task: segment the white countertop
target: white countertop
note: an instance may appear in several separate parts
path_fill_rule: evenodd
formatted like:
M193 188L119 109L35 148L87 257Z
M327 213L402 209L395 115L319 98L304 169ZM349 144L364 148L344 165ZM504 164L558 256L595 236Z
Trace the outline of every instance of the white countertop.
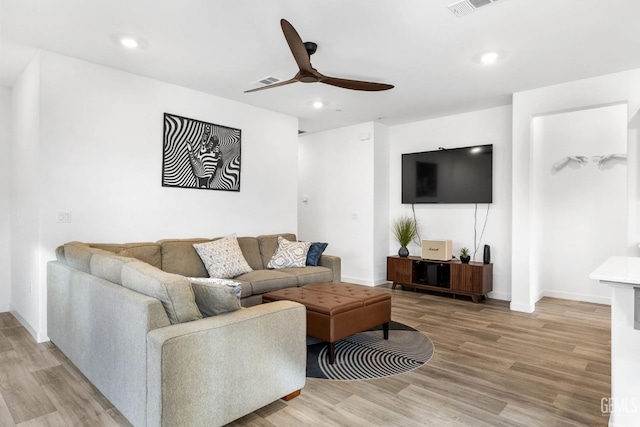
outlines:
M640 257L613 256L608 259L588 276L592 279L596 279L602 281L640 285Z

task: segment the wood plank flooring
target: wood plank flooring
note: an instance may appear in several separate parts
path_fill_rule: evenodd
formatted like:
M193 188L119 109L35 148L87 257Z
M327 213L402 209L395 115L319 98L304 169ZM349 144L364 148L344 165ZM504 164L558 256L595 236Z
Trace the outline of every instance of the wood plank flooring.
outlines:
M382 288L392 294L392 318L424 332L435 343L435 354L431 361L417 370L385 379L362 381L333 381L309 379L300 396L288 402L279 400L234 422L230 426L481 426L606 426L609 418L601 413L600 399L610 397L610 307L603 305L545 298L538 302L535 313L528 314L509 311L507 302L495 300L474 304L463 297L440 296L407 290ZM37 344L10 313L0 313L0 426L129 426L128 422L84 377L52 343Z

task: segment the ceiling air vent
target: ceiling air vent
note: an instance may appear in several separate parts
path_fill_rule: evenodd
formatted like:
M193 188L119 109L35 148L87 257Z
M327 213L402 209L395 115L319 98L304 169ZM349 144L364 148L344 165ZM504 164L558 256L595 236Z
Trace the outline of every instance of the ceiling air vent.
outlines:
M249 89L253 90L256 89L265 87L282 81L278 78L273 76L268 76L256 81L255 81L251 83Z
M465 16L479 8L499 1L500 0L463 0L451 4L447 7L458 17Z
M259 83L266 86L266 85L270 85L274 83L276 83L280 81L281 80L277 78L272 76L268 76L258 81L258 83Z

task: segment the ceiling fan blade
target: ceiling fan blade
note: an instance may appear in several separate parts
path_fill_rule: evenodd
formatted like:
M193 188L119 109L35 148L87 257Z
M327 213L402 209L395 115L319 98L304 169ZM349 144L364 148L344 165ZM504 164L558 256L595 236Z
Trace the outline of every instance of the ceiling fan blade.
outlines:
M256 88L249 90L244 91L244 93L249 93L263 90L286 85L298 82L298 75L295 76L295 77L289 80L280 82L265 86Z
M306 48L301 38L293 26L285 19L281 19L281 25L283 33L298 66L301 72L311 73L313 69L311 65L310 58Z
M388 90L394 88L394 85L379 83L361 81L337 78L320 75L319 81L323 83L338 87L355 90L364 91L381 91Z

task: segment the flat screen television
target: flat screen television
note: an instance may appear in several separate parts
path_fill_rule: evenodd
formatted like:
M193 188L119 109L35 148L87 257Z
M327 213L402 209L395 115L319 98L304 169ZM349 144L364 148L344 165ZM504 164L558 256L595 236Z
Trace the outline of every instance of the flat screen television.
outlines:
M403 154L402 159L402 204L433 203L492 203L492 171L493 145L485 145Z

